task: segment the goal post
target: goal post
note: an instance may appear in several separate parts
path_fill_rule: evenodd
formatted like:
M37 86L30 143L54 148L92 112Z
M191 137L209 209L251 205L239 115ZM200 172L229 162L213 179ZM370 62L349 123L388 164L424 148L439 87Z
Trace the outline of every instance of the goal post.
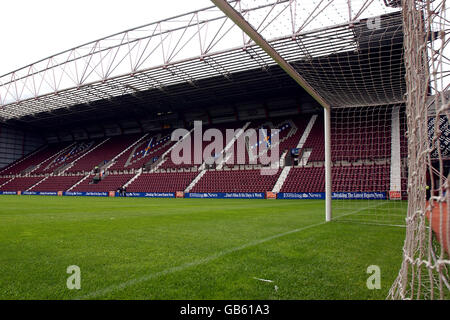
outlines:
M401 76L402 69L397 70L395 65L387 72L396 73L395 78L386 80L382 63L401 63L401 34L398 30L401 25L401 17L397 12L386 14L382 21L367 18L361 22L354 21L342 29L327 31L317 30L320 39L331 38L310 49L303 49L307 53L304 61L287 61L289 54L274 48L231 4L237 2L222 0L210 0L237 25L274 61L301 86L323 107L322 130L320 134L323 140L308 146L313 149L312 162L317 162L323 169L323 189L325 196L325 221L329 222L333 220L395 225L404 225L403 219L406 215L406 207L400 203L388 203L391 190L401 194L400 185L395 189L389 189L385 182L391 177L383 171L383 176L376 180L372 179L370 189L361 189L359 184L342 184L339 178L344 177L352 181L354 172L377 175L380 170L389 171L390 159L383 158L384 154L380 152L371 159L369 153L360 150L369 147L390 154L391 142L382 145L370 144L362 138L358 139L353 136L363 133L367 135L383 135L390 129L382 124L381 130L373 130L373 116L381 115L385 121L390 122L391 107L403 100ZM356 131L342 135L343 128L339 128L339 121L349 124L352 120ZM313 14L322 5L319 1L316 8L312 7L311 16L304 19L308 20L314 18L321 19L319 14ZM366 111L369 115L360 115L363 105L382 112ZM350 143L354 143L352 153L360 158L353 157L345 152ZM323 153L317 158L315 149L321 148L323 143ZM400 181L401 169L398 165L394 170ZM384 201L382 205L374 207L374 199ZM286 5L273 15L278 15L287 10ZM354 169L346 176L348 170L342 169L347 165ZM297 1L277 1L292 5ZM267 16L261 16L263 22L271 19ZM342 139L336 139L336 132L341 134ZM360 170L353 166L363 166L364 172ZM314 38L313 34L307 34L306 38ZM290 7L291 12L295 12L296 7ZM338 49L329 49L330 44ZM268 12L275 11L273 5ZM258 22L261 30L266 29ZM302 36L296 43L302 43ZM307 5L299 3L299 8ZM401 161L399 153L396 160ZM396 221L391 220L398 214ZM329 51L330 59L325 55ZM351 202L357 198L360 202ZM341 43L337 39L344 38ZM402 134L397 130L398 137ZM299 35L292 35L293 39ZM298 51L303 48L299 45ZM313 178L322 180L322 177ZM301 192L310 190L297 190Z
M324 180L314 187L325 191L325 220L407 227L400 271L389 293L390 299L450 299L450 210L448 206L450 186L449 180L450 156L450 26L447 0L383 0L371 1L333 0L327 1L261 0L265 5L259 20L245 15L246 9L236 11L230 3L240 8L243 0L210 0L220 9L263 51L252 48L256 58L266 61L265 53L313 97L324 109L323 120L317 122L321 131L314 132L323 140L312 142L309 159L319 163L309 170ZM267 36L271 22L283 19L289 22L272 27L273 33ZM244 38L244 48L254 46ZM295 50L301 52L300 57L290 54Z
M325 170L325 209L326 221L329 222L332 220L332 170L331 147L331 108L324 108L324 136Z

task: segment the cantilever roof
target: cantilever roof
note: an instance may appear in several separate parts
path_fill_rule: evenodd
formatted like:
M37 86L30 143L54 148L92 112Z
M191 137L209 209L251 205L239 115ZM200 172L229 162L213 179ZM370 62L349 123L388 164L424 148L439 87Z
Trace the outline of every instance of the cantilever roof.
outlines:
M78 105L89 105L96 101L153 90L158 90L168 95L172 86L183 84L196 88L203 79L221 78L226 82L233 82L236 74L253 70L262 70L269 73L275 63L217 8L209 7L204 9L132 29L88 43L55 55L0 77L0 118L4 120L19 119ZM384 0L353 0L315 1L275 0L242 1L229 1L304 77L333 107L371 105L402 102L404 93L401 17L397 8L386 7Z

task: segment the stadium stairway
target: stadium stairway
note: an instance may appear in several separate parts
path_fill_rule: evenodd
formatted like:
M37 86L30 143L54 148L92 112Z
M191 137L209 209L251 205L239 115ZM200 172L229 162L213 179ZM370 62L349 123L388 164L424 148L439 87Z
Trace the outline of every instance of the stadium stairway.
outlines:
M309 134L306 140L303 142L302 149L311 151L309 157L309 161L312 162L320 161L324 161L325 156L324 145L324 134L323 119L315 122L312 126Z
M218 154L226 154L229 150L234 145L237 140L242 134L250 124L252 122L246 122L242 128L230 128L235 130L238 129L243 129L239 131L234 135L232 139L227 143L226 130L224 127L220 128L224 138L224 145L223 149ZM184 191L188 193L203 176L206 172L206 168L207 164L205 160L198 168L198 173L197 175L186 188ZM225 157L215 166L222 167L226 160ZM204 151L205 146L210 143L205 141L202 146L202 154Z
M42 174L48 174L46 173L59 174L63 172L63 171L71 165L71 163L85 153L89 151L92 147L96 145L96 141L89 141L88 143L82 142L74 143L54 157L53 160L48 162L45 167L35 173Z
M102 180L97 183L93 183L92 179L93 179L95 175L89 175L87 179L83 179L75 188L72 188L72 191L79 192L105 192L116 191L120 187L124 185L133 175L131 174L107 174Z
M109 162L136 140L137 135L133 134L134 135L115 136L110 138L102 144L97 145L97 148L92 148L89 153L86 153L84 157L76 162L70 169L66 170L66 172L89 172L93 171L96 166L101 169Z
M299 142L296 147L302 151L301 159L299 161L300 165L306 165L312 153L311 149L304 148L305 142L307 141L310 134L318 117L317 115L313 115L310 120Z
M304 145L307 140L316 121L318 116L314 114L309 121L301 137L296 146L296 148L302 150ZM272 191L276 193L280 192L286 179L287 178L292 167L290 166L285 166L282 171ZM312 151L307 151L302 153L302 157L300 161L300 165L306 165L309 157ZM288 152L285 152L280 160L284 162L284 158Z
M33 189L49 178L51 176L46 176L48 177L45 177L37 182L37 183L33 185L25 191L29 191ZM42 191L44 190L40 190L38 191ZM53 191L55 191L54 189Z
M147 140L140 141L142 143L137 144L127 156L126 155L123 157L127 157L126 162L122 165L122 169L137 169L145 167L153 158L161 159L163 154L174 144L170 139L170 135L160 133L156 135L151 137ZM115 168L119 168L119 164L112 167ZM123 164L123 160L119 162ZM141 151L139 154L139 150Z
M292 166L285 166L282 170L282 171L273 189L272 188L272 192L279 193L282 188L285 181L288 176Z
M226 154L234 145L237 140L248 127L251 123L252 122L246 122L242 128L241 129L224 147L220 154ZM202 162L204 163L199 167L199 172L198 174L187 187L184 191L186 192L190 192L190 191L206 173L206 162ZM217 165L217 167L222 168L227 159L223 158ZM226 143L226 136L225 139L224 143Z
M194 179L188 186L184 191L186 192L190 192L190 191L200 180L203 176L204 175L206 174L207 170L203 169L198 174Z
M167 158L171 151L179 144L190 135L194 130L194 128L193 128L185 135L162 154L161 159L157 164L150 172L153 172L163 165L168 159Z
M233 138L224 148L225 155L235 144L235 143L237 140L248 127L250 126L251 122L246 122L242 128L243 130L238 132ZM224 158L217 166L218 169L222 169L225 163L227 162L228 158Z
M88 174L89 175L85 175L84 177L74 184L69 188L68 187L67 191L71 191L73 190L84 181L89 178L90 175Z
M318 115L313 115L309 121L307 126L304 131L296 147L297 148L302 149L311 132L312 129L318 117Z
M139 171L127 182L122 186L126 188L130 185L130 184L138 178L143 172L142 168L137 170Z
M14 179L14 177L12 178L6 177L8 178L0 178L0 191L2 187Z

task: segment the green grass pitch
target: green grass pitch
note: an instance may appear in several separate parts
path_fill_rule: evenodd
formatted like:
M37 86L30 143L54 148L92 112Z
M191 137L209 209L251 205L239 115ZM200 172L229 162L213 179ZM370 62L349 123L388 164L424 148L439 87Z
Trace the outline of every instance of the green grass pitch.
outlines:
M172 199L0 196L0 299L385 299L400 266L405 229L393 226L337 222L324 223L324 202L319 200L254 200ZM65 284L69 276L66 270L72 264L81 268L81 290L69 290ZM369 265L379 265L381 272L381 290L369 290L366 285ZM352 203L360 212L368 202ZM383 210L384 203L379 202L375 210Z

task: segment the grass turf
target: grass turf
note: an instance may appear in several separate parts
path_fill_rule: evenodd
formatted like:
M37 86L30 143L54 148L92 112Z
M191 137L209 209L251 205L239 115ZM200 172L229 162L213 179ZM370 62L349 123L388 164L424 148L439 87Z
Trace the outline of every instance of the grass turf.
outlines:
M120 198L0 196L0 299L384 299L400 267L401 253L405 232L404 228L356 223L324 222L324 202L319 200L278 200L156 199ZM369 276L366 272L368 265L378 265L381 269L381 290L367 290L366 281ZM81 269L81 290L68 290L66 267L77 264ZM359 212L368 202L358 204ZM375 206L382 211L384 203ZM260 281L254 278L271 280L275 282Z

